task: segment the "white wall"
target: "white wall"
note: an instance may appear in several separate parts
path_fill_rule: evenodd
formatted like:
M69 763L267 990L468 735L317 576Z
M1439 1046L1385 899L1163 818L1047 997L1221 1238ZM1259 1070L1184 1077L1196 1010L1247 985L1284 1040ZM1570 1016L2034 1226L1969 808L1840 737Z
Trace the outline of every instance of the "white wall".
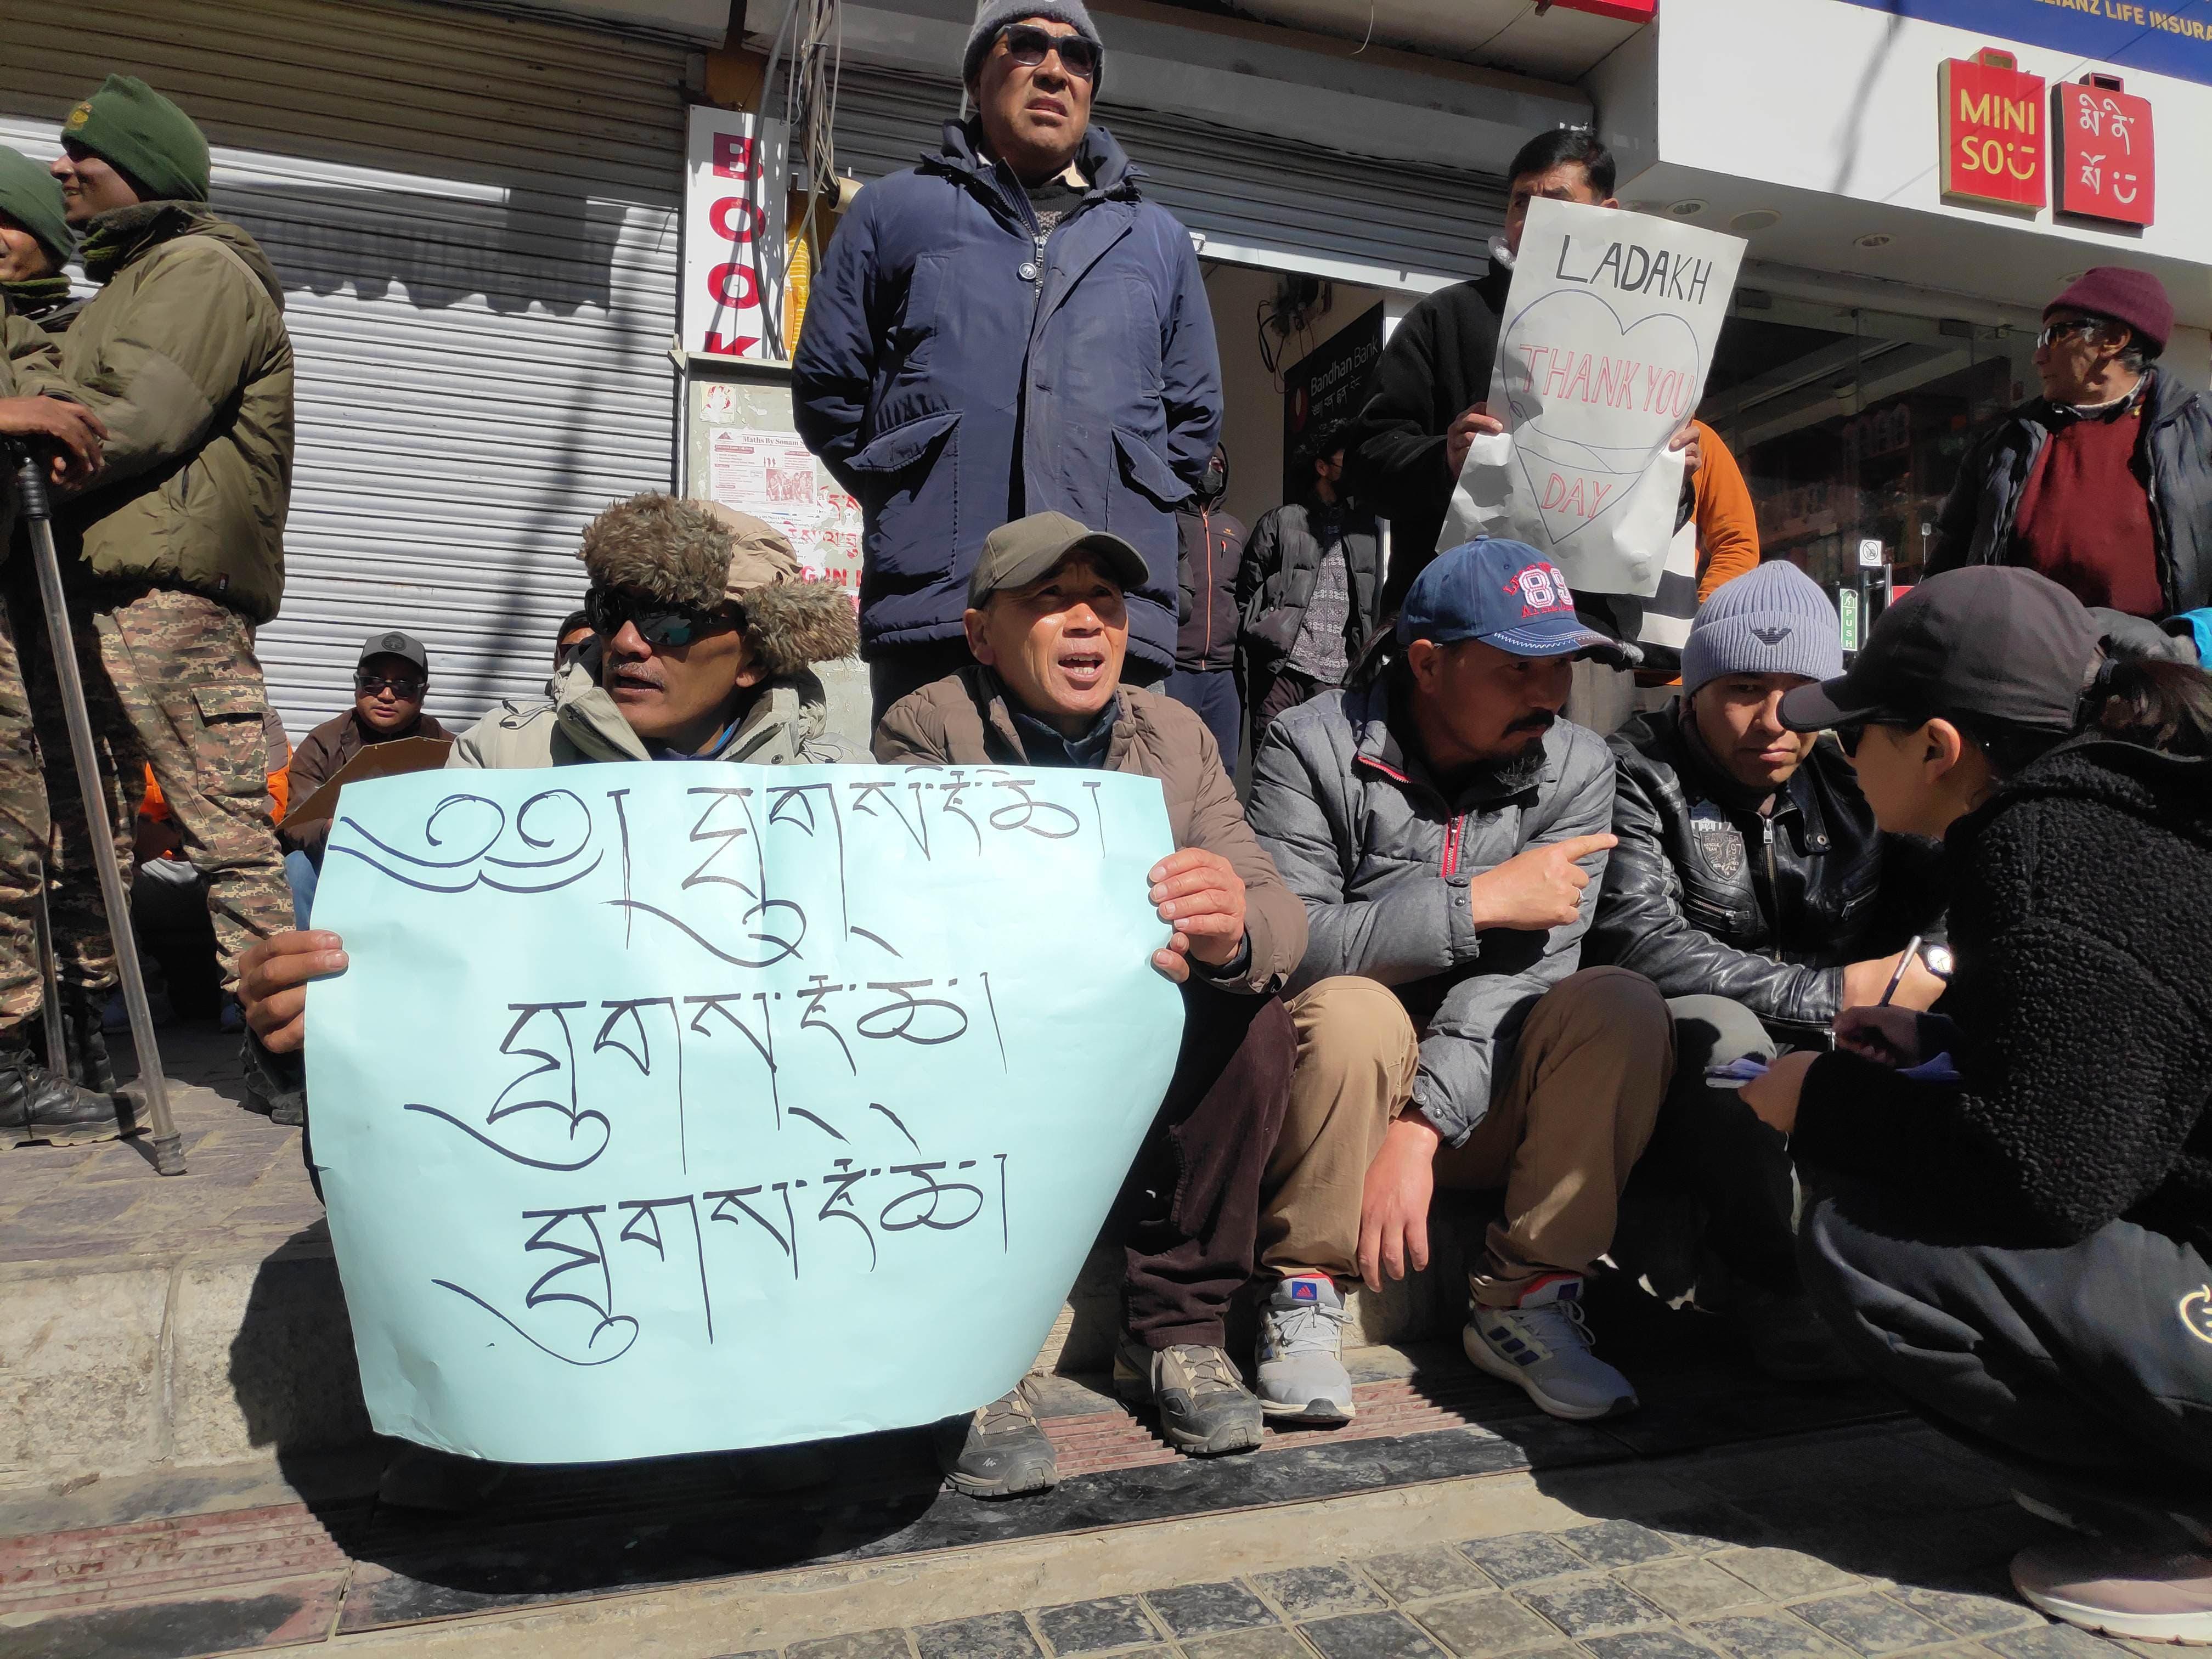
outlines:
M1622 198L1656 209L1692 199L1709 204L1689 222L1725 229L1735 214L1763 208L1781 212L1780 222L1751 235L1753 259L1986 297L2037 309L2073 273L2102 262L2152 269L2166 282L2184 322L2212 328L2212 215L2206 214L2202 159L2212 153L2212 87L2130 70L2115 71L2154 105L2160 198L2158 222L2139 236L2057 223L2048 206L2034 222L1941 202L1938 64L1996 45L2014 52L2021 67L2054 84L2106 66L2056 52L1828 0L1668 0L1656 25L1594 71L1589 84L1600 105L1600 125L1632 167ZM1879 250L1855 246L1869 233L1892 239Z

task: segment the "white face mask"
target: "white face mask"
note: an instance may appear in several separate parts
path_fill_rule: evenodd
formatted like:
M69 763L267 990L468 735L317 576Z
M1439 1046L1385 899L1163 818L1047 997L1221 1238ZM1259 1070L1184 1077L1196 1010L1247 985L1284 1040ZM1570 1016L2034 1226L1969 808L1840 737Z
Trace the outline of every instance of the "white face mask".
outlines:
M1510 270L1514 267L1515 258L1502 233L1491 238L1487 245L1487 252L1493 264Z

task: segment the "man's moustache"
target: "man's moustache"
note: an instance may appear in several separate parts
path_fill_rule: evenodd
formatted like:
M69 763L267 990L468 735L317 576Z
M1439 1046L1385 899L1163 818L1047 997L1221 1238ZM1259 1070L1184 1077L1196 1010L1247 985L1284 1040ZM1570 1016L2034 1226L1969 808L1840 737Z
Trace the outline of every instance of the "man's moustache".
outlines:
M1556 722L1557 716L1550 712L1541 712L1517 719L1506 728L1509 734L1523 732L1545 732Z

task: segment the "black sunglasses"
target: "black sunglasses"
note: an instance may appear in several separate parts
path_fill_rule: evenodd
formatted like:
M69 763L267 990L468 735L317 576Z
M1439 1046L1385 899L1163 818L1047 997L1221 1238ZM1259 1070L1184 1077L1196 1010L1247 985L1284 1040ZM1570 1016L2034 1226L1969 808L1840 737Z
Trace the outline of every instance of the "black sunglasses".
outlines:
M424 693L427 682L420 678L356 673L354 682L358 693L371 695L386 691L402 701L418 700Z
M586 592L584 607L599 637L611 643L626 623L634 626L643 641L654 649L685 647L703 637L738 627L738 622L726 613L704 611L635 598L618 589L594 586Z
M1855 758L1866 732L1871 727L1878 726L1898 730L1911 730L1916 723L1895 719L1871 719L1838 725L1833 728L1840 745L1847 757Z
M1063 70L1070 76L1088 81L1094 80L1103 55L1099 46L1079 35L1055 35L1032 24L1013 24L1000 31L1010 58L1020 66L1034 68L1042 65L1047 57L1056 52Z

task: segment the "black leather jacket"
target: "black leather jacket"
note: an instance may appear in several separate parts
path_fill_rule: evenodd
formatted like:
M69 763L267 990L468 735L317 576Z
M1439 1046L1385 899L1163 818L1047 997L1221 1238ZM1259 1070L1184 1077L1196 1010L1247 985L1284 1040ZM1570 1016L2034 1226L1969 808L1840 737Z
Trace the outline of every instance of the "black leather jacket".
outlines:
M1668 997L1713 994L1742 1002L1787 1042L1825 1036L1838 1010L1844 964L1899 951L1916 931L1933 939L1940 928L1939 847L1880 832L1841 749L1825 735L1784 787L1771 815L1762 816L1683 727L1681 702L1631 722L1610 739L1618 767L1613 830L1620 843L1609 858L1584 959L1620 964L1650 977Z

